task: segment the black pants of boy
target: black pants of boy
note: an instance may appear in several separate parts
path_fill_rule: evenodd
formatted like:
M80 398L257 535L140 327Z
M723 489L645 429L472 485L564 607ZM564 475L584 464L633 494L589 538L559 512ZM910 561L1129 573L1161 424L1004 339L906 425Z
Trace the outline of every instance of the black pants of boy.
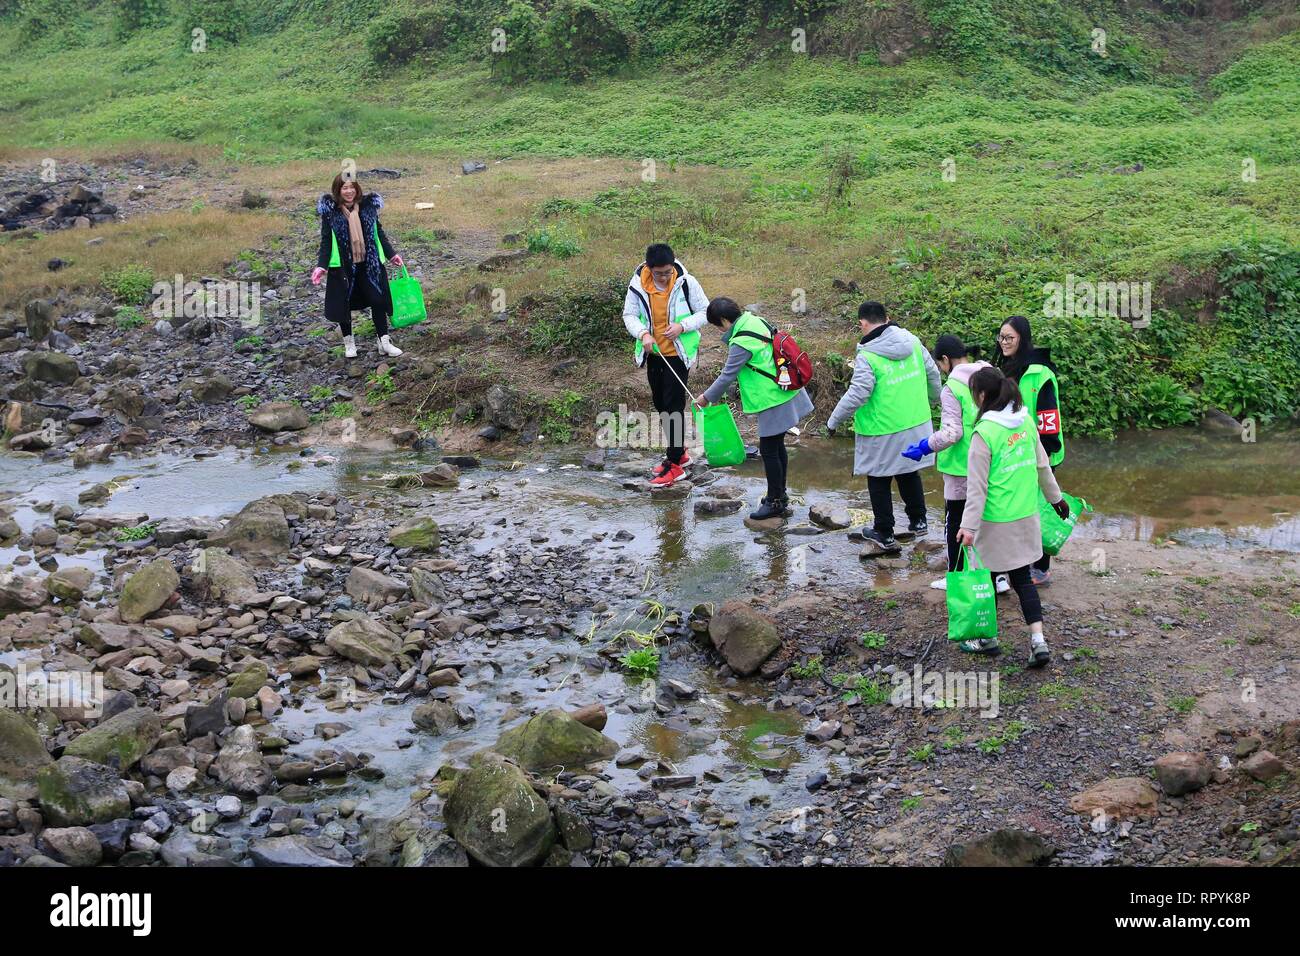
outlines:
M777 435L760 438L759 447L760 456L763 462L767 481L767 498L771 500L784 499L787 495L786 480L788 468L788 454L785 442L785 432Z
M684 453L684 412L686 400L685 384L688 380L688 370L682 358L678 356L665 357L657 352L647 356L646 369L654 408L660 415L662 430L665 439L667 459L675 464L679 463Z
M892 482L896 479L909 522L915 524L926 518L924 492L919 471L893 476L868 476L868 490L873 512L873 530L885 537L892 536L895 527L892 493Z
M1040 559L1032 565L1036 569L1045 572L1049 571L1051 564L1051 556L1044 552ZM1056 466L1052 466L1052 471L1054 475L1056 471Z

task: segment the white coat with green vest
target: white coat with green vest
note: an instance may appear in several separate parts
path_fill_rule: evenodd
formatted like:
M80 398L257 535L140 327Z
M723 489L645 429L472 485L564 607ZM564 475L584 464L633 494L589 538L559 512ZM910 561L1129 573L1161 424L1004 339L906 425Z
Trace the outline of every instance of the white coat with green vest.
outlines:
M1043 555L1041 529L1037 507L1040 490L1049 503L1059 502L1062 497L1034 424L1023 407L1013 410L1010 405L1000 410L990 411L978 416L973 430L967 464L967 492L961 527L972 534L982 563L993 572L1006 572L1030 565Z
M852 422L856 436L853 474L882 477L911 473L934 464L934 455L926 456L917 463L901 455L907 447L931 436L933 432L931 405L939 401L940 373L929 352L915 335L892 323L888 323L865 335L859 344L850 386L828 419L828 427L834 429Z
M678 353L688 369L694 366L697 358L700 338L699 330L706 322L706 310L709 302L699 283L679 261L675 261L676 276L669 299L668 314L670 321L679 323L684 331L677 341ZM640 337L648 331L653 334L649 301L641 285L642 263L635 269L627 289L622 315L626 330L635 340L634 358L637 366L643 367L647 359Z

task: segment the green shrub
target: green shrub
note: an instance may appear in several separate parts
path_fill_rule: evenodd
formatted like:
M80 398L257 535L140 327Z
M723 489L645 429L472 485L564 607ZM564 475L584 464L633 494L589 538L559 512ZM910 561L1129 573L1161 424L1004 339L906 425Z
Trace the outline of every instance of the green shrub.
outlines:
M372 20L366 31L366 48L372 59L379 64L404 64L423 52L435 52L483 40L483 32L471 15L463 6L445 2L435 2L416 11L386 10Z
M529 345L535 351L591 354L612 349L619 345L632 345L619 318L626 289L625 283L616 279L606 279L562 289L536 300L520 310L520 318L526 323Z
M103 275L102 280L105 287L115 298L126 305L135 306L142 305L151 292L155 281L152 272L145 267L137 264L128 264L116 270L111 270Z
M553 79L579 83L591 77L611 73L631 58L632 40L612 12L588 0L557 0L548 7L544 18L530 3L513 0L494 26L504 31L506 50L492 53L493 72L508 83Z
M502 31L505 49L497 50L494 46L491 55L492 74L509 84L540 78L540 60L543 47L540 41L545 24L535 8L523 0L511 0L504 13L493 23L494 30Z
M548 254L561 259L571 258L581 253L582 249L577 240L560 229L539 228L530 231L525 238L526 245L529 251L535 254Z
M1191 423L1196 418L1197 400L1185 391L1181 385L1170 376L1161 374L1145 378L1140 383L1132 419L1134 425L1140 428L1154 429L1179 426Z
M631 57L631 41L612 13L588 0L558 0L549 9L542 38L545 54L545 72L547 76L577 82L596 76L612 73Z
M164 23L169 19L171 12L168 0L119 0L116 4L116 14L115 29L119 37L125 37L138 31L158 26Z
M258 21L258 9L253 0L181 0L181 25L187 46L192 38L194 28L203 30L209 44L214 40L235 44L252 32L253 25Z
M83 10L84 5L73 0L21 0L16 6L16 12L21 16L23 32L31 36L42 36L60 31L72 24Z

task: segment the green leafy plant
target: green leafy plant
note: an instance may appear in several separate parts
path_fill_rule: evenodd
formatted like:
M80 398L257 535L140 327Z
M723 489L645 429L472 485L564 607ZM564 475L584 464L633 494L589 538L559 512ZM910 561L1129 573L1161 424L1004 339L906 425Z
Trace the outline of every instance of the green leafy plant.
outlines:
M147 321L146 317L135 307L121 307L116 310L114 324L119 331L125 331L143 326Z
M861 636L860 640L863 647L869 649L877 650L883 648L886 644L888 639L886 635L878 632L867 632Z
M791 665L790 672L799 679L809 679L821 677L824 671L824 663L821 655L816 655L804 661Z
M923 763L929 762L933 758L935 751L935 747L933 743L928 743L922 746L907 750L910 758L918 762Z
M147 267L135 264L127 264L117 269L105 272L102 279L105 288L118 300L130 306L142 305L151 292L154 285L154 275Z
M619 661L627 671L633 675L645 677L655 677L658 673L660 662L660 656L658 650L653 647L644 647L627 652Z
M385 401L395 393L396 386L390 369L386 369L382 372L377 370L367 375L367 401L371 404L379 404Z
M148 523L126 528L117 529L114 536L120 541L137 541L146 539L152 536L155 532L157 527L157 523Z

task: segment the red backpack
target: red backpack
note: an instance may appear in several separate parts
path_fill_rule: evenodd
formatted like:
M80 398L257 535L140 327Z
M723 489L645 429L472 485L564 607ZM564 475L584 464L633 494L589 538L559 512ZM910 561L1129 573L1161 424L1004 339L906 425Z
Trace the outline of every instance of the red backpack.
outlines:
M782 390L795 391L805 387L813 378L813 366L811 358L798 344L790 333L778 330L765 320L760 318L771 334L769 339L752 332L739 332L740 335L749 335L771 344L777 375L772 375L760 369L754 369L775 381Z

